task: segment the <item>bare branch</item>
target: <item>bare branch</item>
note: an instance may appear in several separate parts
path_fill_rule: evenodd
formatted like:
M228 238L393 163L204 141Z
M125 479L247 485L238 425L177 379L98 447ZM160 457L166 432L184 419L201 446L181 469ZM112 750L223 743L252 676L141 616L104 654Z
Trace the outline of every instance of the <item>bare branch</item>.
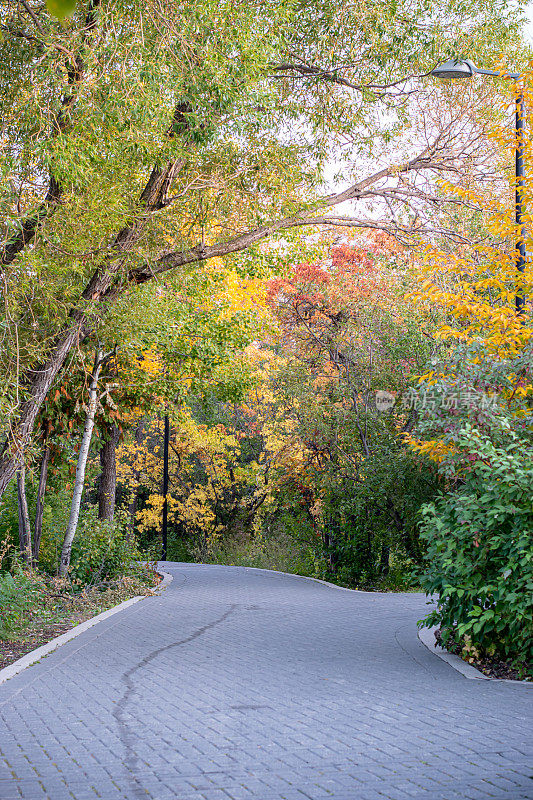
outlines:
M37 16L34 11L26 0L20 0L21 4L30 16L41 35L45 35L44 30Z

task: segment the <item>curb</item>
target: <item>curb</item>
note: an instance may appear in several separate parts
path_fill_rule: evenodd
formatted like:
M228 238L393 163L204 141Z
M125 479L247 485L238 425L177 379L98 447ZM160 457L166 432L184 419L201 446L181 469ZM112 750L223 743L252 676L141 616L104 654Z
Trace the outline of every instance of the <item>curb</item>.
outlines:
M418 630L418 638L431 652L446 662L454 669L462 674L465 678L511 684L525 686L533 688L533 682L494 678L485 675L476 668L464 661L460 657L445 650L436 643L434 637L436 626L430 629L424 628ZM168 562L176 564L191 566L197 565L202 566L231 566L235 568L259 571L277 575L283 575L304 580L313 581L331 588L354 593L370 595L407 595L424 594L420 592L372 592L344 587L319 579L301 575L263 568L245 567L234 565L216 565L193 562Z
M251 570L264 572L276 575L282 575L302 580L311 581L321 584L334 589L358 594L375 595L406 595L410 596L418 594L423 594L423 592L389 592L371 591L355 589L340 586L324 580L307 576L303 576L296 573L288 573L278 570L273 570L264 568L248 567L237 565L211 564L200 562L165 562L178 565L187 566L229 567L236 569Z
M158 574L164 578L150 595L135 596L91 618L69 630L36 649L26 654L16 661L0 670L0 685L63 645L80 635L90 628L143 599L160 594L171 582L174 578L171 574L158 570Z
M457 655L449 652L436 643L434 636L437 626L430 628L423 628L418 631L418 638L431 652L449 664L454 669L459 672L467 679L481 680L499 683L508 683L533 688L533 682L523 681L508 679L492 678L485 675L475 667L469 664Z
M152 595L157 595L161 593L173 580L174 576L156 567L157 574L161 575L163 579L157 586L155 590L154 589Z

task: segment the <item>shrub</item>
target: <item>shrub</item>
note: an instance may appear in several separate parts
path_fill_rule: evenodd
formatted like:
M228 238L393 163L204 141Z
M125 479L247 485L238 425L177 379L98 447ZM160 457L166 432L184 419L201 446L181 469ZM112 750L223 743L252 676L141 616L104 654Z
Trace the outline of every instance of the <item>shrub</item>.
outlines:
M496 447L473 427L465 426L459 444L476 453L477 458L460 489L424 506L422 512L421 537L427 544L427 555L421 581L426 593L438 595L437 607L420 623L425 626L440 625L445 645L451 640L468 641L480 651L510 659L518 664L530 661L533 654L533 555L531 545L531 533L533 529L533 505L531 497L533 482L533 453L516 437L511 437L507 446Z
M39 568L52 575L56 575L65 531L68 521L72 496L72 489L62 485L57 482L49 484L45 497L43 512L43 527L39 555ZM27 493L31 509L33 505L33 489Z
M10 570L15 565L17 558L19 540L18 527L18 511L16 485L16 481L11 481L0 500L0 572Z
M329 535L328 555L330 563L329 578L352 587L384 589L408 589L414 586L413 569L420 564L422 553L418 531L419 511L422 504L433 499L442 484L434 468L423 458L415 459L412 453L399 446L385 446L366 457L361 467L359 479L330 482L321 504L321 513L324 527Z
M14 574L8 573L0 574L0 638L7 639L11 637L23 623L30 613L42 607L43 603L44 583L37 575L24 572L15 567Z
M84 585L92 584L126 575L136 574L142 571L141 563L146 557L139 549L136 539L129 534L120 516L117 516L113 522L98 520L96 508L90 507L87 511L73 544L70 573L73 579Z

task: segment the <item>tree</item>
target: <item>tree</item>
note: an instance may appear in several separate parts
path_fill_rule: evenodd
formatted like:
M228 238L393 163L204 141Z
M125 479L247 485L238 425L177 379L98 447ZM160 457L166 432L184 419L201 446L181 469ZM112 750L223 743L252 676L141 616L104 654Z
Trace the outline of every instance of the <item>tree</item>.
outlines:
M43 435L42 450L39 473L39 479L36 500L34 534L32 553L32 561L35 566L38 565L40 545L42 534L44 503L49 467L52 453L52 447L49 439L51 431L51 425L48 419L43 427Z
M427 27L413 21L426 14L425 3L404 8L391 0L378 8L354 8L324 0L312 6L217 3L173 4L163 12L158 4L134 2L126 8L91 0L61 26L38 5L2 3L1 97L6 140L3 152L5 241L2 254L8 338L16 357L6 363L4 386L5 445L0 463L0 493L20 463L42 404L73 348L93 332L121 296L169 271L243 250L295 226L326 225L382 226L385 222L323 214L324 210L348 200L361 204L381 196L386 204L411 203L414 191L401 177L456 168L457 130L450 121L421 152L352 182L348 189L317 198L315 178L331 143L342 134L357 148L368 146L370 126L374 141L390 139L390 130L377 125L378 105L386 106L390 119L405 117L409 76L424 72L451 52L449 42L488 58L494 43L514 43L516 20L499 2L446 4L444 14L434 7ZM429 194L418 187L415 198L419 206ZM412 227L388 217L398 231Z
M423 622L427 625L440 624L443 643L462 647L465 652L508 658L525 668L533 651L531 624L533 574L531 548L531 489L533 478L533 432L531 421L533 390L533 333L532 308L533 272L530 260L518 273L516 243L523 235L514 223L509 191L505 197L494 197L486 214L478 221L484 232L484 244L450 253L427 247L423 261L424 282L415 297L424 305L432 304L441 311L442 322L435 335L441 346L428 370L420 377L419 386L411 391L410 404L418 410L419 421L410 438L413 449L434 459L446 480L446 492L422 508L421 532L428 554L421 580L427 592L438 595L437 607ZM507 131L494 131L497 141L505 146L505 165L510 151ZM517 315L516 295L527 297L523 312ZM531 133L525 130L526 150L531 153ZM474 203L479 199L475 186L467 194ZM525 193L531 199L531 177L527 177Z
M72 501L69 519L63 542L59 568L59 574L62 578L67 574L69 565L72 546L78 523L81 502L84 485L86 468L98 404L98 382L102 366L109 354L106 357L99 347L95 355L94 364L90 380L88 396L88 401L84 429L78 455Z
M17 472L17 488L18 502L19 524L19 537L20 555L23 562L31 567L32 563L32 547L30 523L28 507L25 488L25 470L22 466Z
M234 440L216 425L211 430L198 413L191 415L191 408L212 401L234 401L241 397L251 379L241 362L240 353L260 332L267 314L262 283L258 278L243 278L215 263L210 276L206 270L201 285L180 285L177 277L159 292L151 292L152 309L144 308L142 338L149 349L143 352L143 359L120 360L118 392L113 393L123 428L132 432L119 449L118 475L131 493L130 510L133 528L137 516L141 532L157 528L162 506L161 490L161 459L152 455L160 447L161 417L169 414L171 423L171 523L182 524L189 518L190 527L205 533L217 515L217 508L228 489L232 473L229 456L226 463L224 453L233 453ZM138 508L138 495L140 486L148 496L146 508ZM194 479L202 484L193 515L193 497L198 489ZM142 385L132 391L141 376Z
M116 449L119 442L120 431L117 425L113 423L108 423L104 425L104 440L100 449L100 460L102 471L100 477L98 491L99 519L111 521L113 520L115 506L116 484Z
M437 490L434 475L423 463L417 465L402 440L402 431L412 426L412 419L398 401L429 355L423 331L426 321L404 298L409 279L404 251L390 238L374 234L331 248L331 259L321 264L298 264L286 278L272 281L270 299L282 331L282 351L288 363L276 380L287 412L295 422L294 432L303 445L307 476L299 482L305 487L314 524L322 533L331 568L349 582L372 584L388 573L390 552L417 560L420 556L415 516L421 502ZM377 403L381 391L393 404L382 410Z

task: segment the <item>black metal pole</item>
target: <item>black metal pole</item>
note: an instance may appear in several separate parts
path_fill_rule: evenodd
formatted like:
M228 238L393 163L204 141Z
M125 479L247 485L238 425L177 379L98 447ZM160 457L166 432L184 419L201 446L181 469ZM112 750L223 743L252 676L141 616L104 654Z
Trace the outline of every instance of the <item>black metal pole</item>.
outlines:
M523 195L525 179L525 165L524 160L525 138L524 124L525 120L524 99L522 88L517 85L516 110L516 158L515 162L516 170L515 209L515 217L519 232L520 238L517 244L517 269L520 274L524 272L526 260L526 231L524 219L524 199ZM525 295L523 287L518 287L515 302L517 315L522 316L525 310Z
M167 535L168 513L168 495L169 473L169 418L167 413L164 418L164 442L163 465L163 507L162 530L162 560L165 561L167 557Z

